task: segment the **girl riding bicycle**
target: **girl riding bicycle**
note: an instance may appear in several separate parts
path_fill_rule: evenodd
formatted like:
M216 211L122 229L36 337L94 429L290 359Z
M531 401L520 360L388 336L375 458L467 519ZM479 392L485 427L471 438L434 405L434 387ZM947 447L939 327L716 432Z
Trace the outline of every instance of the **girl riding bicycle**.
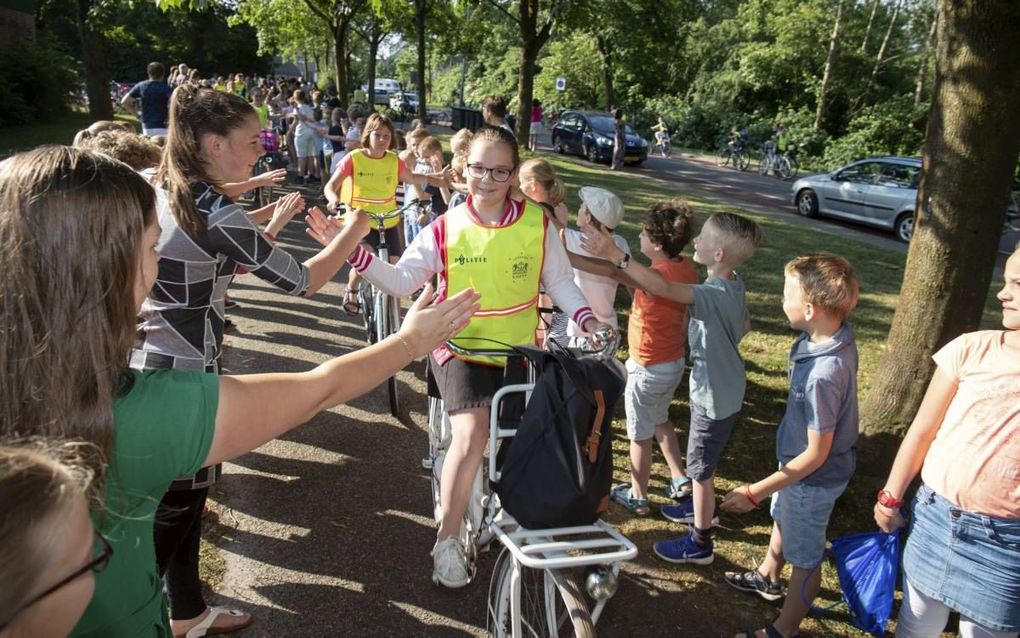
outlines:
M464 347L491 347L493 340L510 344L532 344L538 323L538 286L543 283L547 292L585 331L592 332L600 327L575 283L565 250L540 207L532 203L509 197L520 162L516 142L505 129L485 126L473 136L466 169L468 201L451 209L417 236L395 266L384 264L361 246L348 260L360 274L387 293L397 296L409 295L438 273L440 299L471 286L482 294L482 308L457 339ZM470 577L464 548L457 536L488 439L489 410L494 392L503 384L504 358L458 357L443 346L434 351L429 361L452 426L452 442L446 456L441 479L442 518L434 551L433 581L453 589L468 584ZM472 342L470 338L490 340Z
M335 210L338 203L370 212L383 213L396 209L396 191L399 183L444 186L446 181L440 176L428 176L413 173L393 151L395 144L395 129L390 119L378 112L368 117L361 134L362 148L347 153L326 185L324 191L330 210ZM393 261L401 255L405 246L400 233L401 218L393 218L385 223L387 244ZM343 299L343 310L351 315L357 315L360 310L357 292L360 280L358 273L351 269L346 290ZM372 233L363 241L374 250L378 247L378 234Z

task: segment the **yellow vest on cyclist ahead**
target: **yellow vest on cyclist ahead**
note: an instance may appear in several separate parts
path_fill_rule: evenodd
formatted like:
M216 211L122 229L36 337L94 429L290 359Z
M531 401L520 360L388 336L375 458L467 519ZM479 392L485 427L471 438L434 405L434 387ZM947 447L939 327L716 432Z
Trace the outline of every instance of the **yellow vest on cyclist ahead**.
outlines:
M399 159L395 153L388 151L382 158L376 159L369 157L362 148L349 152L352 163L352 176L347 178L343 182L339 196L339 201L352 207L375 213L383 213L392 211L397 208L395 195L399 179ZM384 226L388 229L395 227L401 223L401 217L386 220Z
M466 348L485 349L499 349L498 345L483 339L489 339L512 345L533 344L538 323L538 299L546 230L545 215L537 205L527 201L519 218L508 226L499 227L483 226L469 213L466 203L447 211L445 220L446 240L444 254L446 267L447 297L452 296L465 289L472 288L481 293L482 308L474 314L468 325L456 338L456 343ZM460 357L474 362L503 366L506 360L498 357Z

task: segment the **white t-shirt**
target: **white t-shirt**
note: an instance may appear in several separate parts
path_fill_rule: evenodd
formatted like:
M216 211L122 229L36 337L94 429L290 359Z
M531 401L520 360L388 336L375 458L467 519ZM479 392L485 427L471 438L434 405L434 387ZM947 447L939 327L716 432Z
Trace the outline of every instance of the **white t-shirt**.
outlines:
M593 313L599 321L607 324L615 328L619 328L614 305L618 283L610 278L585 272L574 268L574 280L577 286L581 290ZM567 250L587 257L597 258L582 247L581 242L582 232L576 229L566 229L565 234L565 242ZM614 232L612 236L615 245L630 256L631 252L625 239ZM568 325L567 334L572 337L584 334L572 319Z

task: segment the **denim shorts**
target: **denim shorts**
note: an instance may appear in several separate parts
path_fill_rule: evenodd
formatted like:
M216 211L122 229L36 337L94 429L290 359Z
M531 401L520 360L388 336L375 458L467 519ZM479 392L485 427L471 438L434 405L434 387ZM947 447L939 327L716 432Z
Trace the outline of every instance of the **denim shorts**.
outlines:
M693 402L691 402L691 417L688 438L686 459L688 476L694 481L702 481L713 477L725 446L732 432L733 427L740 413L737 412L722 419L711 419L704 408Z
M651 365L646 367L641 365L631 357L627 360L626 367L628 373L625 396L626 417L628 438L633 441L643 441L653 437L655 426L668 422L668 410L683 374L685 361L682 357L676 360Z
M984 627L998 631L1020 631L1020 520L992 517L961 510L922 483L913 502L913 518L904 553L903 564L904 577L917 590L959 612Z
M828 522L836 500L846 489L848 482L830 486L809 485L799 482L782 489L772 496L770 512L782 535L782 550L784 559L794 566L803 569L813 569L822 562L826 543L826 533Z

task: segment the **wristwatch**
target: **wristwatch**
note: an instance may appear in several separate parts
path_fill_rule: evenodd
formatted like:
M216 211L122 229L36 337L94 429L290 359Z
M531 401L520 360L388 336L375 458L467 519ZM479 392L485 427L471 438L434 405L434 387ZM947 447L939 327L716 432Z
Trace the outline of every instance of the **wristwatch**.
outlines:
M625 269L629 266L630 255L625 252L623 256L618 263L617 261L616 267L620 269Z

